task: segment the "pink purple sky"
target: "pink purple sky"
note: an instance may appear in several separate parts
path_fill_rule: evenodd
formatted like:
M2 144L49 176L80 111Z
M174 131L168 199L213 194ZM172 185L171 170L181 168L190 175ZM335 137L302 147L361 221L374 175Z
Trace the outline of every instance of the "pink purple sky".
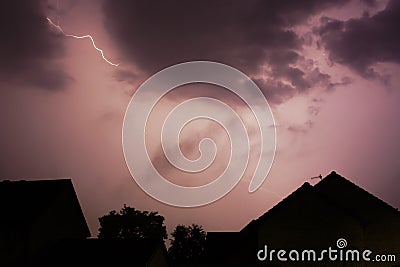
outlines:
M400 208L399 190L400 186L400 77L400 38L398 31L400 16L400 3L396 1L353 0L259 1L80 1L76 0L40 1L2 1L0 5L0 53L2 61L0 68L0 180L71 178L93 236L97 235L98 223L97 218L126 204L142 210L157 211L164 216L169 230L178 224L200 223L207 231L236 231L262 214L305 182L316 183L311 177L334 170L396 208ZM143 192L132 178L125 164L122 147L122 123L129 100L142 81L165 67L191 60L210 60L228 64L244 72L258 84L269 102L276 122L277 136L276 156L269 175L260 189L253 194L248 193L251 170L255 168L255 160L251 159L249 170L235 189L223 198L212 204L197 208L177 208L160 203ZM169 175L169 179L179 184L203 184L212 180L225 167L227 153L226 134L208 123L196 122L184 129L181 142L182 152L190 158L198 156L196 144L202 137L214 137L220 148L214 165L207 171L194 177L182 176L167 164L158 145L160 116L154 115L154 121L147 134L154 142L149 148L159 171ZM160 112L165 112L185 99L201 95L213 96L229 104L246 120L248 109L224 89L212 86L193 85L178 88L159 103ZM63 35L46 21L46 16L62 27L65 33L77 35L91 34L108 59L120 65L113 66L104 61L88 39L77 39ZM254 135L250 143L256 154L259 141ZM251 133L254 126L249 118L248 127Z

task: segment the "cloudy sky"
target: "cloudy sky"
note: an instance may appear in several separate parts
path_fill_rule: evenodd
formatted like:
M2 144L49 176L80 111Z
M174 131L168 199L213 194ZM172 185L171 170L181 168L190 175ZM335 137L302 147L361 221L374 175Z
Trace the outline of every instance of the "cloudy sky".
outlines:
M400 208L398 189L400 185L400 93L399 88L400 38L397 31L400 20L400 2L367 0L243 1L82 1L76 0L26 1L0 1L0 53L2 61L0 68L0 179L21 180L71 177L93 236L97 234L98 218L113 209L119 210L125 203L138 209L156 211L165 216L169 230L178 224L199 223L207 230L239 230L251 220L258 217L306 181L314 184L313 176L327 175L332 169L395 207ZM253 79L261 89L271 107L276 122L277 138L276 156L269 175L259 190L251 194L247 191L252 172L256 167L256 158L259 141L254 123L245 104L225 89L209 85L188 85L174 90L158 103L159 113L154 114L147 135L150 156L160 173L177 184L198 185L209 183L222 172L227 163L227 134L211 122L194 122L182 131L181 145L182 153L193 160L198 156L197 144L202 138L209 137L214 139L219 149L215 162L206 171L191 177L186 173L179 173L167 162L160 146L160 124L164 115L181 102L195 96L211 96L229 104L244 120L249 131L251 152L249 165L243 178L232 192L212 204L197 208L179 208L166 205L151 198L139 188L126 167L122 146L122 127L125 111L132 96L141 83L163 68L191 60L207 60L220 62L237 68ZM110 65L93 46L90 39L76 39L68 34L79 36L90 34L106 59L119 66Z

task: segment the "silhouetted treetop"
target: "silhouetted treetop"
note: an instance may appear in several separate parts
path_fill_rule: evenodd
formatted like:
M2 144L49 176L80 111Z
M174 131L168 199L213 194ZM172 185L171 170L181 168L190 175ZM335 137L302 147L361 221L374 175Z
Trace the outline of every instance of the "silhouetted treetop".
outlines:
M178 225L172 233L171 246L168 251L169 256L174 263L183 264L198 263L203 253L205 245L206 239L206 232L202 228L202 227L196 224L193 224L189 226L182 225Z
M124 239L141 239L146 238L163 240L167 238L167 233L166 228L164 225L164 217L158 214L158 212L140 211L125 205L118 213L114 210L99 218L100 227L99 230L98 238L109 239L117 238Z

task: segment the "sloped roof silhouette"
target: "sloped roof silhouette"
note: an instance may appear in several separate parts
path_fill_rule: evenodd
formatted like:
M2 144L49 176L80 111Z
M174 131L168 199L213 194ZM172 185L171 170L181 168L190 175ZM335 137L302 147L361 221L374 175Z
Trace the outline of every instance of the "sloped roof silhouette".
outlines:
M9 181L7 180L0 182L0 211L7 216L2 216L1 221L5 221L10 220L19 224L29 226L40 216L47 213L49 209L54 208L52 205L61 198L64 198L63 201L69 201L73 209L71 211L82 223L83 231L88 238L91 234L87 225L71 180L69 179L55 179L53 180Z
M259 262L255 256L257 251L267 244L276 249L288 249L299 248L306 249L313 248L324 249L327 242L336 241L340 236L351 242L349 246L361 248L365 247L379 251L399 252L400 220L400 212L386 203L335 172L332 172L314 186L306 182L285 198L258 218L250 222L239 232L220 233L216 232L208 233L206 245L204 262L215 263L230 263L225 266L237 266L239 262L244 266L251 264L258 266ZM285 262L274 261L266 262L266 266L287 266ZM345 266L339 262L331 266Z
M364 224L368 224L380 219L382 215L389 213L391 214L400 216L399 211L382 200L333 171L320 182L314 186L314 190L324 198L327 200L335 202L337 206L351 214Z
M305 182L302 186L297 189L288 196L281 201L257 219L253 220L239 232L244 233L250 231L259 224L259 223L272 214L280 210L284 210L286 209L286 205L292 201L295 201L305 195L309 195L312 190L312 186L307 182Z
M313 186L306 182L300 187L257 219L251 221L248 225L243 228L240 232L244 233L251 230L274 213L286 210L288 205L293 201L298 201L305 197L309 197L312 195L320 201L324 201L330 208L354 218L356 220L362 225L366 225L376 220L381 220L384 214L389 214L400 217L400 212L396 209L380 199L333 171L319 182Z

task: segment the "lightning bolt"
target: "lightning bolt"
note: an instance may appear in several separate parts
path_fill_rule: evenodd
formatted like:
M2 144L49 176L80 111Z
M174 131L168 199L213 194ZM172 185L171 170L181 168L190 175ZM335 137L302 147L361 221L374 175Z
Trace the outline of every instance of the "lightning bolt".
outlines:
M119 66L119 64L116 64L107 59L104 55L104 54L103 50L97 47L91 35L87 35L79 36L65 33L61 26L54 23L50 18L46 17L46 18L50 25L57 29L57 30L65 36L68 37L72 37L77 39L81 39L88 38L90 39L94 48L98 51L99 51L104 61L113 66Z

